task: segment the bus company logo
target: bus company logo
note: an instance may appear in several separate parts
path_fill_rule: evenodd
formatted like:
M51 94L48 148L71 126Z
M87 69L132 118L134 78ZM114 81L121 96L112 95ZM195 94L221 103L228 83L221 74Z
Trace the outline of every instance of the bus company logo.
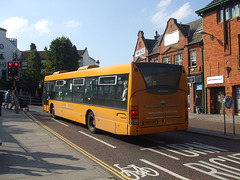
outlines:
M63 103L62 106L62 108L67 109L73 110L73 105L67 104L68 103Z

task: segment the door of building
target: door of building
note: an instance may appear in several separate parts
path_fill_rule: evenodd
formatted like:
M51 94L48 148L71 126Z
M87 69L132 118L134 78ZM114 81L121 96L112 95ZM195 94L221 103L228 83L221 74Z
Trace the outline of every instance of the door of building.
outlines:
M214 97L215 101L214 99L215 107L215 111L214 109L213 113L218 114L223 114L223 108L224 110L223 102L225 95L225 88L218 88L214 89Z

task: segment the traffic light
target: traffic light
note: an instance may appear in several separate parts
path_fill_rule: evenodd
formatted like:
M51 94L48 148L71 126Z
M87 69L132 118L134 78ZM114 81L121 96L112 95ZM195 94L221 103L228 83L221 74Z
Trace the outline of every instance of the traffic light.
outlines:
M7 80L11 81L10 80L20 81L19 80L20 72L19 67L19 63L17 62L8 62L8 68L7 75L8 73Z
M9 81L13 79L13 74L12 76L13 68L13 62L8 62L7 75L7 80Z
M13 65L13 80L18 81L19 81L19 74L20 76L19 71L20 73L19 68L19 63L18 62L14 62Z

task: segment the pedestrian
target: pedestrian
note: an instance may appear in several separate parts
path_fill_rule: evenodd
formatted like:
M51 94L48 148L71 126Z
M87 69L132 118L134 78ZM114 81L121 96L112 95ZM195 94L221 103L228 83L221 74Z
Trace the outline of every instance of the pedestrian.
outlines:
M7 106L7 110L11 99L11 92L9 88L8 90L5 94L5 102L4 107L6 108Z
M11 98L11 104L10 109L11 111L14 105L15 107L16 109L15 101L16 97L15 99L15 95L16 94L12 93Z
M199 114L200 114L201 98L198 96L200 95L196 95L195 104L196 113Z

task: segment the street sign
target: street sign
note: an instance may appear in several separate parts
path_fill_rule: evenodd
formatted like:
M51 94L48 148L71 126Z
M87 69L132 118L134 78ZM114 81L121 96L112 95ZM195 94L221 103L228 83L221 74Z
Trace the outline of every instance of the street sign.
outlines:
M225 96L224 100L224 104L227 109L231 109L233 105L233 100L231 96Z
M235 136L235 125L234 112L235 114L234 103L233 98L230 96L225 96L223 103L224 103L224 112L223 110L224 114L224 133L226 136L226 119L225 115L226 113L225 109L227 108L228 109L234 108L232 109L233 123L233 133Z

